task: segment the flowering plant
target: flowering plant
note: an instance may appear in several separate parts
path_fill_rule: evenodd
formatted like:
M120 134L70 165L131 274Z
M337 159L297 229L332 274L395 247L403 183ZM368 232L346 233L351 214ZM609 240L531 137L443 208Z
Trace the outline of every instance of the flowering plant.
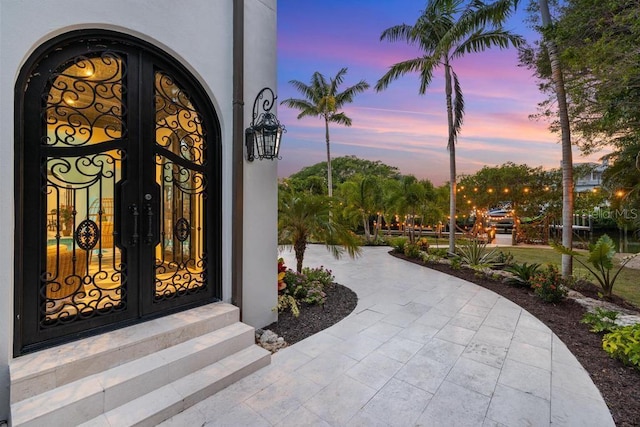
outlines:
M534 290L534 293L544 301L547 302L560 302L567 294L567 289L564 285L562 277L557 268L553 265L549 264L544 270L536 274L531 280L531 286Z
M284 280L285 274L287 270L286 266L284 264L284 259L279 257L278 262L278 286L277 284L278 291L282 291L286 288L286 284Z

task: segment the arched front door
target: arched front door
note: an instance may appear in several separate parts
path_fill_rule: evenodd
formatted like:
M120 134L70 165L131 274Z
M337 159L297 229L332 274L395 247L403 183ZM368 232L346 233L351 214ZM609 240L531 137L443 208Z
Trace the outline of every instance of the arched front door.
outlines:
M16 233L16 354L203 303L220 298L220 131L216 115L203 89L188 71L172 58L143 42L115 32L79 31L62 36L40 48L22 70L16 88L16 171Z

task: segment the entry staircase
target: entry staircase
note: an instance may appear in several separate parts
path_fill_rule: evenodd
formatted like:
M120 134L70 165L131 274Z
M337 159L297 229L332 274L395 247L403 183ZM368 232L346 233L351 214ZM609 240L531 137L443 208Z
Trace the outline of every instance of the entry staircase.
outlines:
M98 426L111 427L136 426L154 426L270 363L270 353L255 345L254 328L239 322L239 308L223 303L215 303L100 335L87 338L16 358L10 364L11 390L11 427Z

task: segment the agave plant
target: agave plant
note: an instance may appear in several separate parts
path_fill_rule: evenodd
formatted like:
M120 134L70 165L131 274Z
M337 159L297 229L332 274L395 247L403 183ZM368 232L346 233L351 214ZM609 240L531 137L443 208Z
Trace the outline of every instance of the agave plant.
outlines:
M464 264L474 268L489 267L496 264L498 261L499 252L495 248L491 250L487 250L487 244L477 239L472 239L466 243L457 247L457 255L462 264Z
M505 283L516 286L523 287L531 287L531 280L536 274L540 268L540 264L536 263L529 264L525 262L526 263L520 264L515 264L505 267L505 271L512 273L514 276L506 279Z

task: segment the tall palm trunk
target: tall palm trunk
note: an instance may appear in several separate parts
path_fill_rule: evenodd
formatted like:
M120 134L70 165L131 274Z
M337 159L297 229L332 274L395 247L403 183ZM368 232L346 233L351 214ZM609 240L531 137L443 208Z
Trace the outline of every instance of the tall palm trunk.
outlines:
M546 37L545 42L550 61L552 73L552 79L554 83L557 97L559 118L562 137L562 179L563 195L562 218L562 245L568 248L572 248L572 233L574 200L573 195L573 173L571 140L566 95L563 75L559 59L556 45L553 39ZM538 0L541 13L543 27L547 28L551 28L551 19L548 4L546 0ZM572 256L562 254L562 277L567 278L572 277Z
M455 149L455 138L453 112L452 97L452 85L451 68L448 59L445 59L445 80L446 84L445 89L447 109L448 131L448 144L450 168L450 211L449 234L449 253L455 253L456 209L456 172Z
M330 146L329 125L329 121L325 116L325 132L326 140L327 162L327 172L328 192L328 196L332 198L332 169L331 165Z

